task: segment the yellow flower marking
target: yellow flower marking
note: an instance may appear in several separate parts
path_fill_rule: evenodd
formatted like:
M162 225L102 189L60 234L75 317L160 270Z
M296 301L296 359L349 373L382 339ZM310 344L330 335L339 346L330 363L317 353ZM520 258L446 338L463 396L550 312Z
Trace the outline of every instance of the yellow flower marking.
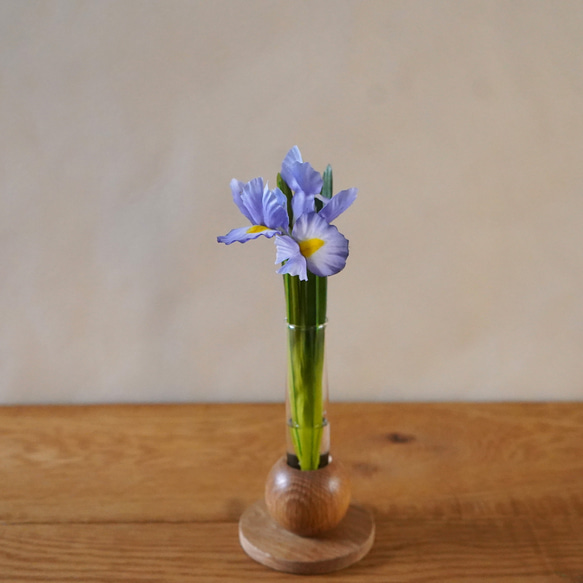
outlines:
M247 229L247 234L252 234L262 232L269 229L269 228L262 225L254 225Z
M301 254L305 257L309 257L318 250L325 244L324 240L317 238L313 238L300 242L299 245Z

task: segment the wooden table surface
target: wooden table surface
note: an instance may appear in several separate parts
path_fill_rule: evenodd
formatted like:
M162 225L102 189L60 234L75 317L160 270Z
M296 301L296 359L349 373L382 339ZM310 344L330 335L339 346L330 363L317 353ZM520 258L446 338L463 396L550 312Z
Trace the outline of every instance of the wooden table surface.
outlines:
M199 582L290 581L298 576L273 572L248 558L238 544L237 524L243 510L262 495L266 473L283 451L283 405L182 405L26 407L0 407L0 582ZM583 583L583 403L528 404L331 404L332 452L352 470L354 498L374 512L378 534L372 551L361 563L331 575L301 577L301 581L442 582L524 582Z

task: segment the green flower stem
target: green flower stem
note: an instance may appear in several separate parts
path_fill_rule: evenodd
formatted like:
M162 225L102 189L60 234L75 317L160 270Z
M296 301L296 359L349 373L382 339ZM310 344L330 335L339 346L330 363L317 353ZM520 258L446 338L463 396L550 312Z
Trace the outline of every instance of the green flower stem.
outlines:
M302 470L313 470L318 468L323 427L323 387L325 332L327 295L327 277L318 277L309 272L307 281L301 281L298 276L284 275L284 284L286 299L288 327L288 396L290 407L290 420L293 445Z

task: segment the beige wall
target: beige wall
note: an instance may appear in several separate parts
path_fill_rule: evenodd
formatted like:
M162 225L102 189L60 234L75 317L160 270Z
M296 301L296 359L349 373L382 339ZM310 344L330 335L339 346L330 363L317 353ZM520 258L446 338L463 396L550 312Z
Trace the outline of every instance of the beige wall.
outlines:
M352 244L347 270L329 280L329 371L332 399L433 400L468 399L580 399L583 392L583 2L559 0L357 1L40 1L1 0L0 11L0 403L33 402L283 400L284 363L283 297L280 277L275 274L273 243L266 240L228 247L216 244L216 236L244 223L230 198L229 181L262 175L273 180L286 150L295 143L318 169L333 163L337 189L358 186L360 199L337 223Z

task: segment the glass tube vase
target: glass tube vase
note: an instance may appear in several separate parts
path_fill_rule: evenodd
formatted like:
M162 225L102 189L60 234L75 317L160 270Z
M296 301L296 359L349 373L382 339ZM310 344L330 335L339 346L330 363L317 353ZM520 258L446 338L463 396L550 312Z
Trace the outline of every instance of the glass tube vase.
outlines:
M317 325L298 325L287 323L287 371L286 404L287 433L286 440L286 461L290 467L302 470L316 470L324 467L330 462L330 429L327 417L328 389L326 363L326 344L325 339L326 323Z

